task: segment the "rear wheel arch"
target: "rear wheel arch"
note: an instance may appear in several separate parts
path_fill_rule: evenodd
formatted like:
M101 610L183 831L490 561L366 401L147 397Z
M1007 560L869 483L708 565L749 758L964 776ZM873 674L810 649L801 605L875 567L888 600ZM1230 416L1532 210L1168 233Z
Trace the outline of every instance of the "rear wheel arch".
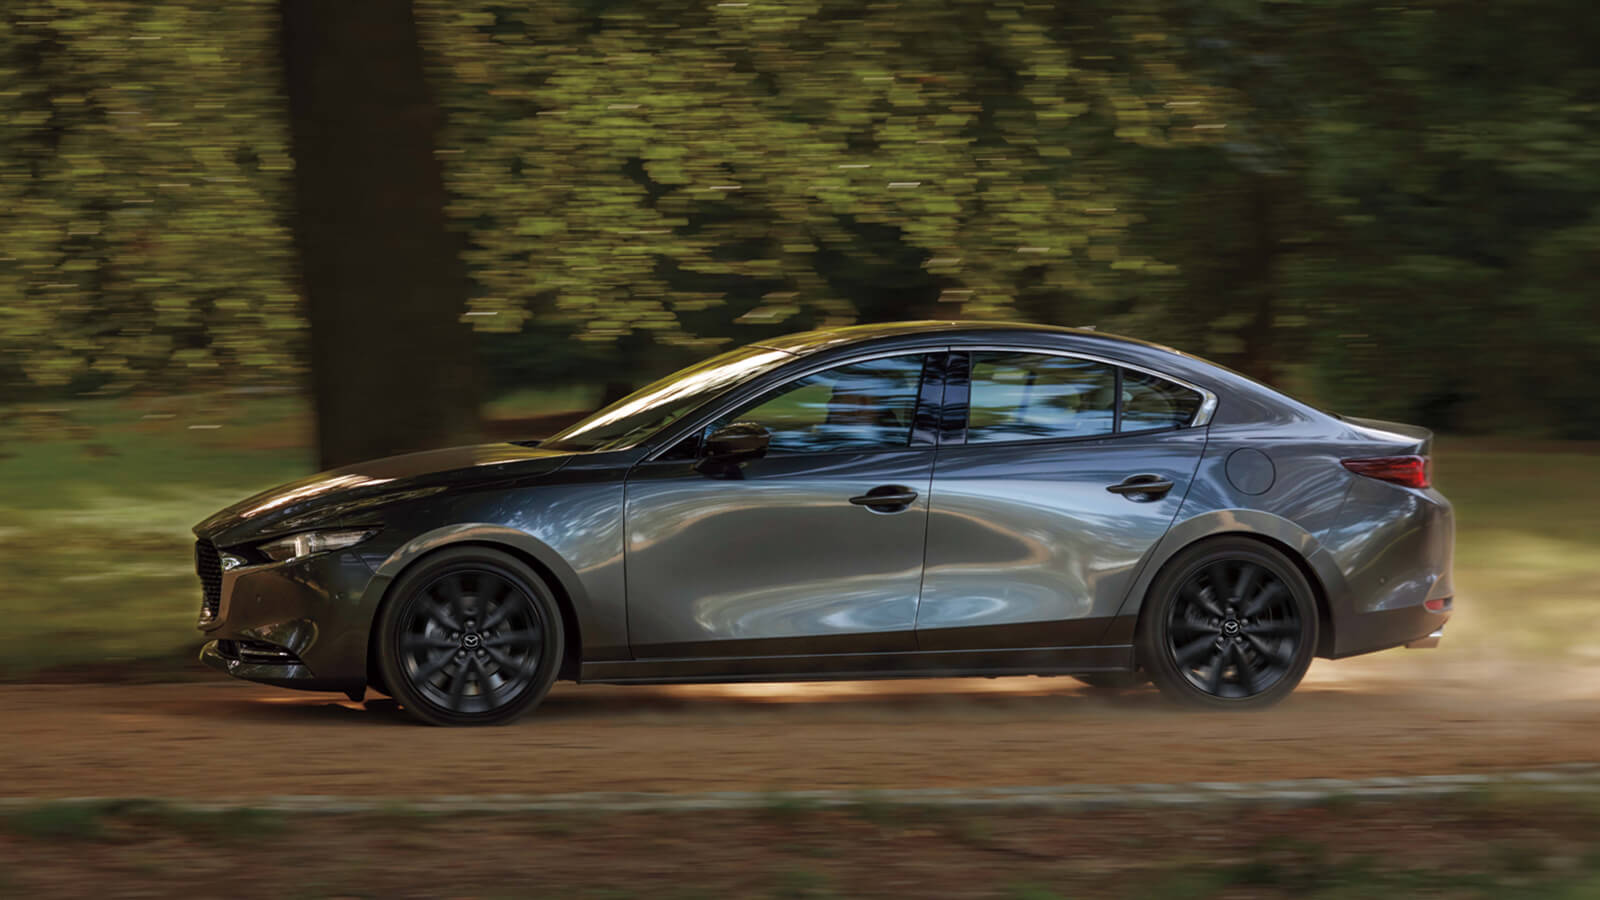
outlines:
M1293 546L1250 532L1229 531L1211 534L1181 546L1154 572L1135 624L1134 652L1136 669L1148 676L1168 699L1189 707L1232 710L1259 709L1278 703L1294 691L1321 647L1324 614L1316 572Z
M1282 540L1259 532L1238 530L1211 533L1176 548L1168 555L1152 574L1140 599L1140 607L1135 620L1134 633L1137 634L1148 609L1153 605L1148 602L1150 593L1159 582L1161 573L1195 547L1225 539L1247 539L1266 545L1280 552L1294 564L1310 585L1315 603L1319 625L1316 657L1329 657L1334 646L1335 627L1327 587L1319 574L1300 549Z

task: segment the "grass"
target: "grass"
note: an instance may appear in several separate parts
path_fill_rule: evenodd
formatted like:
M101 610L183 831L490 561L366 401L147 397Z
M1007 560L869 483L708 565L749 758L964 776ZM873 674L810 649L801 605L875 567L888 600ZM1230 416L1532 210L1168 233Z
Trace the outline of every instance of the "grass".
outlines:
M1451 643L1530 656L1600 660L1600 637L1589 624L1600 609L1600 489L1600 455L1562 452L1517 452L1500 449L1476 450L1471 442L1445 440L1436 451L1436 482L1456 507L1458 529L1455 565L1458 613L1449 628Z
M551 814L404 816L384 814L281 817L257 812L183 813L157 802L49 803L0 815L0 871L20 896L85 896L110 892L165 895L191 889L200 877L209 892L241 897L289 896L420 896L437 894L442 873L452 896L697 897L729 896L783 898L947 896L1034 900L1074 897L1224 898L1341 898L1433 896L1468 898L1589 898L1600 896L1600 856L1592 841L1600 812L1572 798L1507 794L1493 801L1460 797L1361 802L1343 810L1222 804L1179 817L1161 809L1060 813L1035 810L917 810L915 827L874 823L837 809L777 820L760 812L590 813L586 827L553 832L544 827ZM294 860L294 883L286 885L247 866L219 866L218 854L247 850L258 859ZM470 848L471 865L439 867L442 844ZM975 846L963 837L978 820L994 842Z
M158 832L211 841L247 843L281 834L287 826L283 816L275 811L248 808L223 811L208 811L177 807L155 800L109 800L105 801L47 801L13 810L0 816L0 830L18 837L39 840L118 840L127 832Z
M269 393L201 395L171 398L87 400L44 409L37 406L0 409L0 572L6 586L0 605L8 624L0 633L0 680L23 679L41 672L92 677L159 677L190 669L200 637L193 627L199 604L192 562L192 526L213 512L253 493L314 471L309 408L294 396ZM592 404L593 388L518 393L493 405L490 415L515 416Z
M0 822L5 829L16 836L35 839L67 839L78 840L97 839L103 835L102 815L105 809L100 805L88 803L50 803L27 808L4 817Z
M0 681L37 677L164 677L195 669L197 589L192 571L190 527L211 512L266 487L303 475L313 468L305 403L287 394L216 394L172 398L87 400L57 407L0 409L0 571L6 586L0 605L8 626L0 632ZM1600 639L1591 628L1573 628L1600 610L1600 455L1579 452L1506 450L1505 445L1443 439L1437 453L1437 480L1459 511L1456 575L1459 609L1446 646L1501 651L1544 658L1600 659ZM595 404L592 386L515 393L489 404L488 415L510 418Z
M189 655L198 642L192 623L197 612L190 528L206 515L247 495L306 473L313 467L305 405L285 396L212 395L154 400L94 400L73 404L59 412L8 415L0 436L0 566L7 588L0 606L10 625L0 633L0 678L19 678L44 669L80 666L138 671Z
M1600 870L1581 860L1552 870L1539 854L1524 847L1493 845L1480 865L1438 868L1393 861L1386 864L1367 854L1335 859L1336 848L1313 843L1309 853L1274 854L1269 850L1257 858L1216 867L1197 860L1172 865L1137 889L1137 895L1154 899L1232 896L1244 892L1256 895L1337 899L1344 898L1430 896L1499 898L1600 897Z

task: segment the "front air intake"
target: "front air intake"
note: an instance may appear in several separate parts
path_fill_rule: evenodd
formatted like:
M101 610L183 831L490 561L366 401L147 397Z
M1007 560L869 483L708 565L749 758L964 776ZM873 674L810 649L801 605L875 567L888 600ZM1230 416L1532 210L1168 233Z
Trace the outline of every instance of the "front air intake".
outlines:
M248 663L283 665L301 664L299 657L291 651L273 644L250 640L219 640L217 644L218 653L227 659Z

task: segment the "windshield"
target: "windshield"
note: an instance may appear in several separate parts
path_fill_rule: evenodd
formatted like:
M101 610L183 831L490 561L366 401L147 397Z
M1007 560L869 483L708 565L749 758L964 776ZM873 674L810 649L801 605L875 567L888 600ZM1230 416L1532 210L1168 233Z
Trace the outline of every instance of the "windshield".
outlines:
M709 400L737 384L793 358L789 352L753 346L728 352L681 370L646 386L580 421L539 444L541 448L580 452L620 449L632 445L696 409Z

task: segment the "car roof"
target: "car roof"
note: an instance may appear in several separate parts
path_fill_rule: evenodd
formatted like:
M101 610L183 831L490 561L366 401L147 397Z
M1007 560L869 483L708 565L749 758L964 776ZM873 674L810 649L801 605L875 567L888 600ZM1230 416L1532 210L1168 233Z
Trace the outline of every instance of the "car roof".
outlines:
M1125 336L1096 331L1092 328L1075 328L1020 322L993 321L922 320L845 326L794 333L755 342L752 346L805 355L828 349L874 341L930 335L994 338L1016 337L1028 334L1050 334L1092 339L1151 348L1171 353L1179 353L1174 348Z

